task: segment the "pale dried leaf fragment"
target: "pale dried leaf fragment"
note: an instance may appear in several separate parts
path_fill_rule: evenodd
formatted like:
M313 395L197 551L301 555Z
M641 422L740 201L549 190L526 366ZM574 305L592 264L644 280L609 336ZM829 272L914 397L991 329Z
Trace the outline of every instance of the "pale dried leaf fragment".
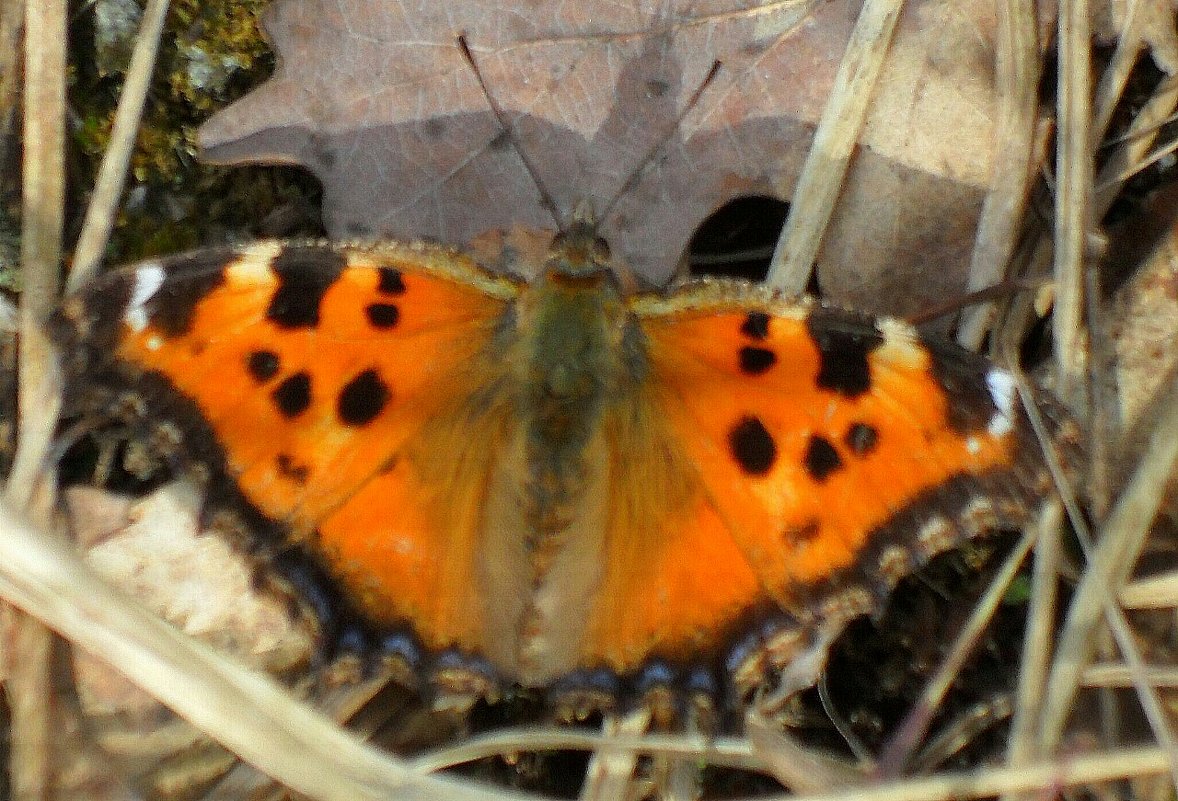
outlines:
M80 487L67 490L64 495L77 539L84 549L86 562L102 576L187 633L260 668L278 672L308 659L312 646L311 632L292 618L287 600L256 588L248 558L231 547L224 537L198 530L199 498L194 486L181 482L164 486L140 501L91 488Z
M311 631L292 617L284 600L256 588L246 556L234 551L222 537L198 530L199 498L194 486L182 482L167 485L139 500L86 486L68 489L63 494L75 538L88 565L107 580L174 625L256 669L277 673L306 662L313 646ZM182 754L188 771L198 755L210 756L212 768L228 769L233 759L199 732L97 655L78 649L73 654L75 691L89 727L104 751L144 766L158 767Z

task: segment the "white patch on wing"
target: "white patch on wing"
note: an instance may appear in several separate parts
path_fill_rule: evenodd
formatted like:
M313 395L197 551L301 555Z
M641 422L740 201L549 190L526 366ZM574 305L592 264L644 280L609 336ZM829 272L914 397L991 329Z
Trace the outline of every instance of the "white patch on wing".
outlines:
M165 272L163 266L156 261L142 265L136 272L130 301L124 314L124 319L127 325L136 333L143 331L147 327L148 319L145 307L161 286L165 278Z
M880 348L872 353L869 359L878 358L896 367L904 367L912 369L923 369L928 365L929 355L925 348L920 344L918 331L906 322L893 318L882 318L877 321L877 326L883 336L883 343Z
M276 241L264 241L252 244L242 249L238 257L228 265L226 273L230 283L238 283L247 285L270 284L277 280L271 269L272 262L283 250L283 243Z
M1011 432L1013 428L1013 419L1015 388L1013 377L1008 371L992 368L986 373L986 381L988 389L996 409L988 424L987 429L990 434L996 437L1003 436Z
M918 342L919 334L913 326L906 322L896 318L884 317L877 320L877 326L886 339L895 342Z

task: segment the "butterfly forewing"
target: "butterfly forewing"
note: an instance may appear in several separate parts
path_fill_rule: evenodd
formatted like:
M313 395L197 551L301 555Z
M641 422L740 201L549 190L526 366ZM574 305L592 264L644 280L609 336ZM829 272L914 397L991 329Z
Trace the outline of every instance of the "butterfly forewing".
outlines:
M479 613L456 588L478 589L470 577L478 558L475 512L485 490L488 464L453 446L472 437L495 441L509 421L494 410L506 408L494 389L502 384L504 353L493 353L498 326L517 289L510 281L490 277L458 254L439 248L394 245L352 249L271 242L144 263L109 275L69 303L55 325L76 390L91 393L95 384L142 392L146 409L180 427L185 452L226 473L244 501L306 545L315 559L346 584L345 593L377 624L416 622L433 645L472 644L470 629L479 627Z

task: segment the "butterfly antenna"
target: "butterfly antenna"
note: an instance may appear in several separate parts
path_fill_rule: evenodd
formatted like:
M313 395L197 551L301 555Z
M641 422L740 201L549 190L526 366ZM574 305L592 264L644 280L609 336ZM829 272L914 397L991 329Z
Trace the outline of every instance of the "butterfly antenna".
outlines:
M558 230L564 233L565 227L554 200L541 179L537 170L525 152L520 146L513 132L514 128L489 90L463 33L458 38L458 44L465 58L468 62L488 103L500 126L503 134L507 136L524 165L539 193L543 204L555 223Z
M637 184L645 170L679 128L683 120L695 106L703 93L716 77L721 67L721 62L716 60L666 132L650 148L623 184L607 202L598 218L599 223L605 221L618 201Z
M922 325L957 312L972 305L1003 299L1024 291L1035 291L1051 283L1051 279L1047 277L1039 278L1020 278L1006 279L987 287L954 297L944 302L905 317L906 322L915 325Z

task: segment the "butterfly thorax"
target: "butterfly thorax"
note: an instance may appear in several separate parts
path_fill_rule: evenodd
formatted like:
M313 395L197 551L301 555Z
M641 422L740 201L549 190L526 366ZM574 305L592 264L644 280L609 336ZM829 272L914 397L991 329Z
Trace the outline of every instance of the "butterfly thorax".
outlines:
M627 318L609 272L600 269L595 272L572 275L560 270L546 273L520 310L526 368L518 412L525 425L527 461L530 478L527 496L536 539L541 539L564 528L583 488L585 449L599 428L604 404L608 396L617 392L626 370L620 359Z

